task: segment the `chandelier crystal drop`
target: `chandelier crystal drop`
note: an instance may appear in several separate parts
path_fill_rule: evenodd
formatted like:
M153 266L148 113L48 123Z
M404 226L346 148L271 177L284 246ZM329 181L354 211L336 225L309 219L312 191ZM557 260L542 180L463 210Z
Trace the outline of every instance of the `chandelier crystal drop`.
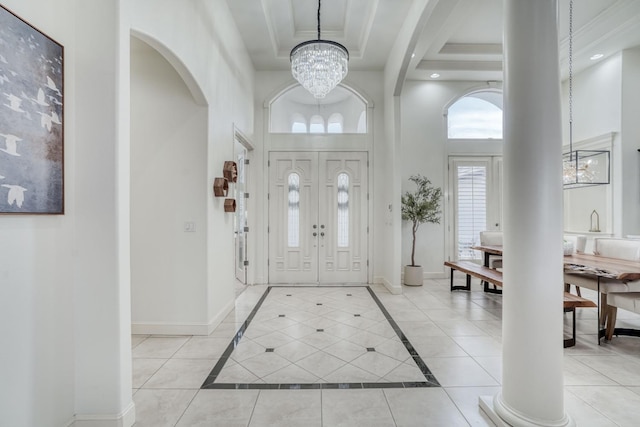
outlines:
M322 3L318 0L318 40L310 40L299 44L292 49L290 55L292 74L295 79L316 98L323 98L341 82L347 76L349 55L348 50L342 45L336 42L321 39L320 20L320 7Z

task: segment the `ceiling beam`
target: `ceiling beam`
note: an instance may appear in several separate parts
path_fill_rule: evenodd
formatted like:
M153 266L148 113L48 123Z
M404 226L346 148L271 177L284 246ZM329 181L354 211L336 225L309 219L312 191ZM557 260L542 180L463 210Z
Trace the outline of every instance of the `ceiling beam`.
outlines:
M418 63L416 68L422 70L445 71L502 71L503 67L502 61L466 61L444 60L446 61L438 60L423 60Z

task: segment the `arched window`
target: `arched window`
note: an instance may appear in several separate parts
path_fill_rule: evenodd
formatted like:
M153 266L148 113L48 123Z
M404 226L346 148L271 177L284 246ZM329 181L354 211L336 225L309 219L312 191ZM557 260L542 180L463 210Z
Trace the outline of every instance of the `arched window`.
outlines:
M291 133L307 133L307 126L305 118L300 114L298 113L293 115L292 123L291 128Z
M366 133L367 131L366 126L367 128L366 117L366 110L362 111L359 117L358 123L357 126L357 133Z
M363 134L367 132L367 104L363 97L349 89L340 85L333 90L323 99L317 99L300 85L296 85L283 92L271 102L269 109L269 133L339 133L346 134L359 133ZM309 119L313 114L323 116L313 124ZM340 114L341 120L330 119L333 114Z
M310 120L309 133L325 133L325 128L324 119L319 115L313 115Z
M344 120L342 114L338 113L334 113L329 117L328 122L327 129L327 133L343 133L343 124Z
M447 116L448 120L448 139L502 139L503 135L502 128L503 121L502 102L502 93L498 91L485 91L474 92L464 96L459 99L449 107Z

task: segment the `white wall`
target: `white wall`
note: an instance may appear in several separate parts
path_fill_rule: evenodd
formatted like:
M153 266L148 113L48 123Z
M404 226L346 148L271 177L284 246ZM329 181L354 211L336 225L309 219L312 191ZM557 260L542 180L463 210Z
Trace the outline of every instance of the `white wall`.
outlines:
M180 63L172 63L186 81L193 80L201 90L208 106L207 126L206 183L199 196L206 204L206 218L201 230L206 233L206 250L204 261L206 265L206 318L209 329L215 327L233 306L235 296L234 287L235 278L234 253L233 215L224 212L222 198L215 198L211 191L214 178L221 176L224 160L233 160L234 136L234 125L251 139L253 131L253 67L227 6L224 0L197 0L189 2L177 2L170 0L137 0L132 4L131 25L135 32L150 38L174 57ZM175 59L167 58L170 62Z
M134 333L206 333L208 320L207 314L206 221L207 167L207 108L196 104L187 86L172 66L155 49L132 37L131 66L131 270L132 328ZM184 232L185 222L194 222L195 232Z
M1 424L15 426L66 425L90 412L115 418L124 414L131 402L130 383L123 382L122 372L130 378L130 356L121 339L127 329L119 305L121 297L119 279L121 271L117 258L115 154L117 125L115 106L118 28L115 18L115 2L106 2L87 8L84 2L65 0L56 3L43 0L6 0L3 4L65 46L65 216L3 216L0 221L1 291L0 325L7 343L2 352Z
M588 234L591 227L591 214L595 209L600 217L600 230L603 235L620 235L622 222L622 167L621 146L622 94L621 90L622 74L622 54L617 54L573 75L573 149L611 149L611 185L577 188L564 191L564 229L569 232ZM563 85L563 140L565 152L569 152L569 115L568 80ZM611 132L615 132L612 144L608 147L598 143L595 147L579 147L582 142Z
M432 184L442 188L444 196L442 203L443 211L440 224L422 224L418 230L416 248L416 263L423 265L426 277L444 277L445 271L443 263L450 252L452 243L448 240L447 231L449 215L447 198L453 189L449 186L447 165L449 155L478 155L501 154L501 142L473 141L458 141L449 143L447 137L446 108L456 99L474 90L491 87L474 82L407 81L404 86L401 102L401 112L402 167L401 171L402 191L415 190L415 185L408 180L411 175L422 174L431 180ZM402 225L402 264L409 264L411 252L411 224L403 220Z
M621 135L622 179L621 221L620 235L625 236L629 234L640 235L640 151L640 119L640 46L633 49L624 50L622 54L622 124Z
M402 29L397 36L384 68L383 86L385 114L384 119L385 143L379 146L382 150L388 168L383 171L384 188L379 189L386 199L383 203L386 208L386 216L385 227L380 230L384 233L381 240L384 244L386 255L381 260L379 269L381 279L395 294L402 291L401 277L402 265L402 253L403 241L402 237L401 202L402 179L400 171L404 170L404 150L402 138L402 126L403 108L401 98L404 89L406 73L420 36L429 17L438 3L427 0L413 0Z
M249 135L253 127L252 67L224 0L183 2L163 1L91 1L6 0L2 3L65 46L65 216L1 216L0 221L0 284L0 322L7 345L2 350L0 401L0 424L14 426L103 426L132 424L130 324L129 247L129 73L130 11L139 23L149 23L148 32L178 44L175 50L204 85L209 102L207 164L217 169L207 171L204 199L207 206L207 256L211 261L207 271L207 318L211 322L233 302L233 259L231 218L221 214L222 205L207 198L213 178L233 151L233 123Z

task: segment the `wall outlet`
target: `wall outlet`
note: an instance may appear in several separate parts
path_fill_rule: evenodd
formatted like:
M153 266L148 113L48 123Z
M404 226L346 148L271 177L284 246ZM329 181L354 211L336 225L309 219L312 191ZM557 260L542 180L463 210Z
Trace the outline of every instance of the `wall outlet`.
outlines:
M188 221L184 223L184 232L195 232L196 230L196 226L195 222L189 221Z

